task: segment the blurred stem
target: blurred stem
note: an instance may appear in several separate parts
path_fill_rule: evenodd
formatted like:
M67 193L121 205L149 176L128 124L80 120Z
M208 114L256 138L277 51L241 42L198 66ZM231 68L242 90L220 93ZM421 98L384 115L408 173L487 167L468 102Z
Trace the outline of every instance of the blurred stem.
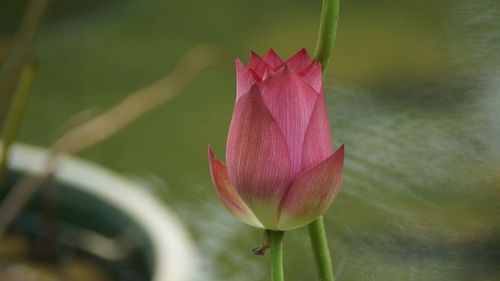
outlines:
M29 53L36 34L44 15L51 0L31 0L26 9L13 45L10 49L8 56L0 72L0 129L3 128L7 114L8 108L10 106L19 77L25 64L29 57Z
M3 128L2 135L2 146L0 162L0 183L3 182L7 166L9 153L11 146L15 140L18 132L27 103L29 99L29 95L36 71L34 60L27 62L23 69L22 69L18 84L11 107Z
M334 281L334 277L333 272L331 259L323 221L323 217L321 215L318 219L309 224L309 233L315 259L318 272L319 280L322 281Z
M283 243L284 231L270 231L270 237L271 259L271 271L272 281L284 281L283 264Z
M339 15L339 0L323 0L319 32L318 36L318 40L316 45L315 52L313 58L316 61L321 62L322 66L323 76L328 65L330 59L336 36L337 26Z
M0 202L0 236L5 233L7 228L41 187L52 178L57 167L61 155L69 156L95 145L109 138L145 114L170 101L185 90L202 70L216 63L221 53L217 47L208 43L194 48L187 53L173 71L157 81L129 95L122 101L105 112L89 121L68 131L51 146L41 171L34 177L29 174L22 176Z

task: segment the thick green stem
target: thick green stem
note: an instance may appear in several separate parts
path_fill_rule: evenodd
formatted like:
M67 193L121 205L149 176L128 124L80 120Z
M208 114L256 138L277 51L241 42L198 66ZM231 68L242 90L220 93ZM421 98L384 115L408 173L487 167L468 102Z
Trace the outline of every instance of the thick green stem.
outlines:
M316 61L321 62L323 71L324 74L328 65L331 55L336 36L338 17L339 19L339 0L323 0L322 10L318 38L313 59Z
M322 281L334 281L334 277L333 272L331 259L323 221L323 217L321 215L318 219L309 224L309 233L315 259L318 272L319 280Z
M271 260L271 271L272 281L284 281L283 264L283 243L284 231L270 231L270 238Z
M16 138L29 97L29 95L36 71L35 62L29 61L22 70L19 81L9 113L2 131L2 147L0 161L0 183L2 183L4 178L8 161L9 152L12 145Z
M44 15L51 0L31 0L28 5L25 12L15 41L9 52L8 56L0 72L0 130L4 126L4 122L7 115L7 110L11 103L18 80L24 66L29 58L31 47Z

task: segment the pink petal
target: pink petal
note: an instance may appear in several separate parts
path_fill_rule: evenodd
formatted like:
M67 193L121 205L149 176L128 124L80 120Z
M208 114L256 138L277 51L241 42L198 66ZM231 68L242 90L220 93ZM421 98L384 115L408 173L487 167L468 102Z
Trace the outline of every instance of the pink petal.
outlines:
M256 83L260 83L262 80L266 80L274 71L270 69L266 69L262 75L258 75L255 71L251 70L250 71L250 72L253 76L256 82Z
M286 61L286 64L297 73L299 73L312 63L312 61L305 48L303 48L297 53Z
M285 138L278 125L266 107L260 94L257 86L252 86L249 92L240 98L235 107L229 131L226 154L229 176L239 194L263 225L269 228L275 227L277 221L277 209L282 198L292 180L290 156Z
M229 179L226 166L218 159L215 156L210 146L208 147L209 158L209 162L211 175L213 184L217 192L218 197L229 212L239 219L246 223L256 227L263 228L262 225L240 197L234 188Z
M320 92L322 89L322 72L321 63L317 62L313 62L298 74L317 92Z
M248 67L247 68L254 77L256 81L258 81L262 80L262 77L266 71L271 70L272 70L272 67L265 62L262 58L253 51L251 51L250 54L250 59L248 63Z
M266 80L267 79L276 72L276 71L269 69L270 70L266 70L262 76L262 77L261 81L258 82L261 82L262 80Z
M336 196L340 188L343 174L344 146L342 145L337 151L324 161L310 169L304 172L293 182L280 206L280 217L278 227L279 230L290 230L304 225L309 223L324 213Z
M265 80L270 77L270 76L276 72L277 71L275 71L271 69L266 69L262 75L263 76L259 76L252 70L250 70L250 71L254 77L256 81L256 83L260 83L261 81Z
M263 100L285 136L288 146L292 163L292 172L294 177L300 172L302 157L302 148L304 137L315 102L316 102L317 94L308 84L286 65L281 69L266 80L258 84L261 92Z
M256 82L253 75L250 72L241 62L238 58L235 61L236 68L236 72L237 96L236 101L249 90L252 85Z
M262 58L257 54L253 51L251 51L250 56L250 58L248 64L248 69L256 69L258 65L262 62Z
M262 78L265 72L272 69L273 68L269 65L258 55L255 52L251 51L251 54L247 69L253 74L256 80L262 80Z
M301 170L303 171L318 164L327 158L332 154L332 140L330 132L330 125L322 91L318 96L306 131L302 148L302 157Z
M280 68L284 63L282 59L277 54L273 49L270 49L266 55L263 59L273 70L276 70Z

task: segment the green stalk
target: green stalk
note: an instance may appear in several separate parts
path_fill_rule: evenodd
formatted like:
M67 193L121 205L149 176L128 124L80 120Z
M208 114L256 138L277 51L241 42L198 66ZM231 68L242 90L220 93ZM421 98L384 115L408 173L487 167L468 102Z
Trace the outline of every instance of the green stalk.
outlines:
M9 113L6 120L2 133L2 146L0 162L0 183L2 183L5 175L9 153L11 147L16 138L29 97L29 95L36 71L35 63L32 61L25 65L25 66L22 70L19 81Z
M331 56L336 37L337 26L339 15L339 0L323 0L321 18L317 44L313 58L316 61L321 62L324 77ZM322 216L320 217L308 225L310 238L320 281L334 281L334 278L331 259Z
M8 109L10 105L23 68L29 58L30 50L36 34L42 21L44 15L51 0L31 0L26 9L14 43L10 50L7 58L0 72L0 129L3 128Z
M313 251L315 259L318 272L318 276L320 281L334 281L334 277L333 272L331 259L323 221L323 217L321 215L318 219L309 224L309 233Z
M322 10L318 38L313 58L314 62L315 61L321 62L322 66L323 74L324 74L329 62L335 41L336 36L337 26L339 15L339 0L323 0Z
M284 231L270 231L270 239L271 261L271 271L272 281L284 281L283 260L283 243Z

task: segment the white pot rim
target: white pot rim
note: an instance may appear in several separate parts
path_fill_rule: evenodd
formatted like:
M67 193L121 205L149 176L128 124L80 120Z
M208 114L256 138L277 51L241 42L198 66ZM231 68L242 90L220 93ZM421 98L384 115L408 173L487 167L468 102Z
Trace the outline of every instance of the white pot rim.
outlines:
M55 177L60 182L70 185L74 188L102 199L114 207L120 210L142 227L151 241L153 247L154 259L152 281L186 281L192 279L196 262L194 246L182 223L172 211L138 184L131 181L108 169L90 162L74 157L61 157ZM15 144L11 150L9 168L16 170L23 170L35 174L41 174L45 169L44 165L48 154L46 149L24 144Z

